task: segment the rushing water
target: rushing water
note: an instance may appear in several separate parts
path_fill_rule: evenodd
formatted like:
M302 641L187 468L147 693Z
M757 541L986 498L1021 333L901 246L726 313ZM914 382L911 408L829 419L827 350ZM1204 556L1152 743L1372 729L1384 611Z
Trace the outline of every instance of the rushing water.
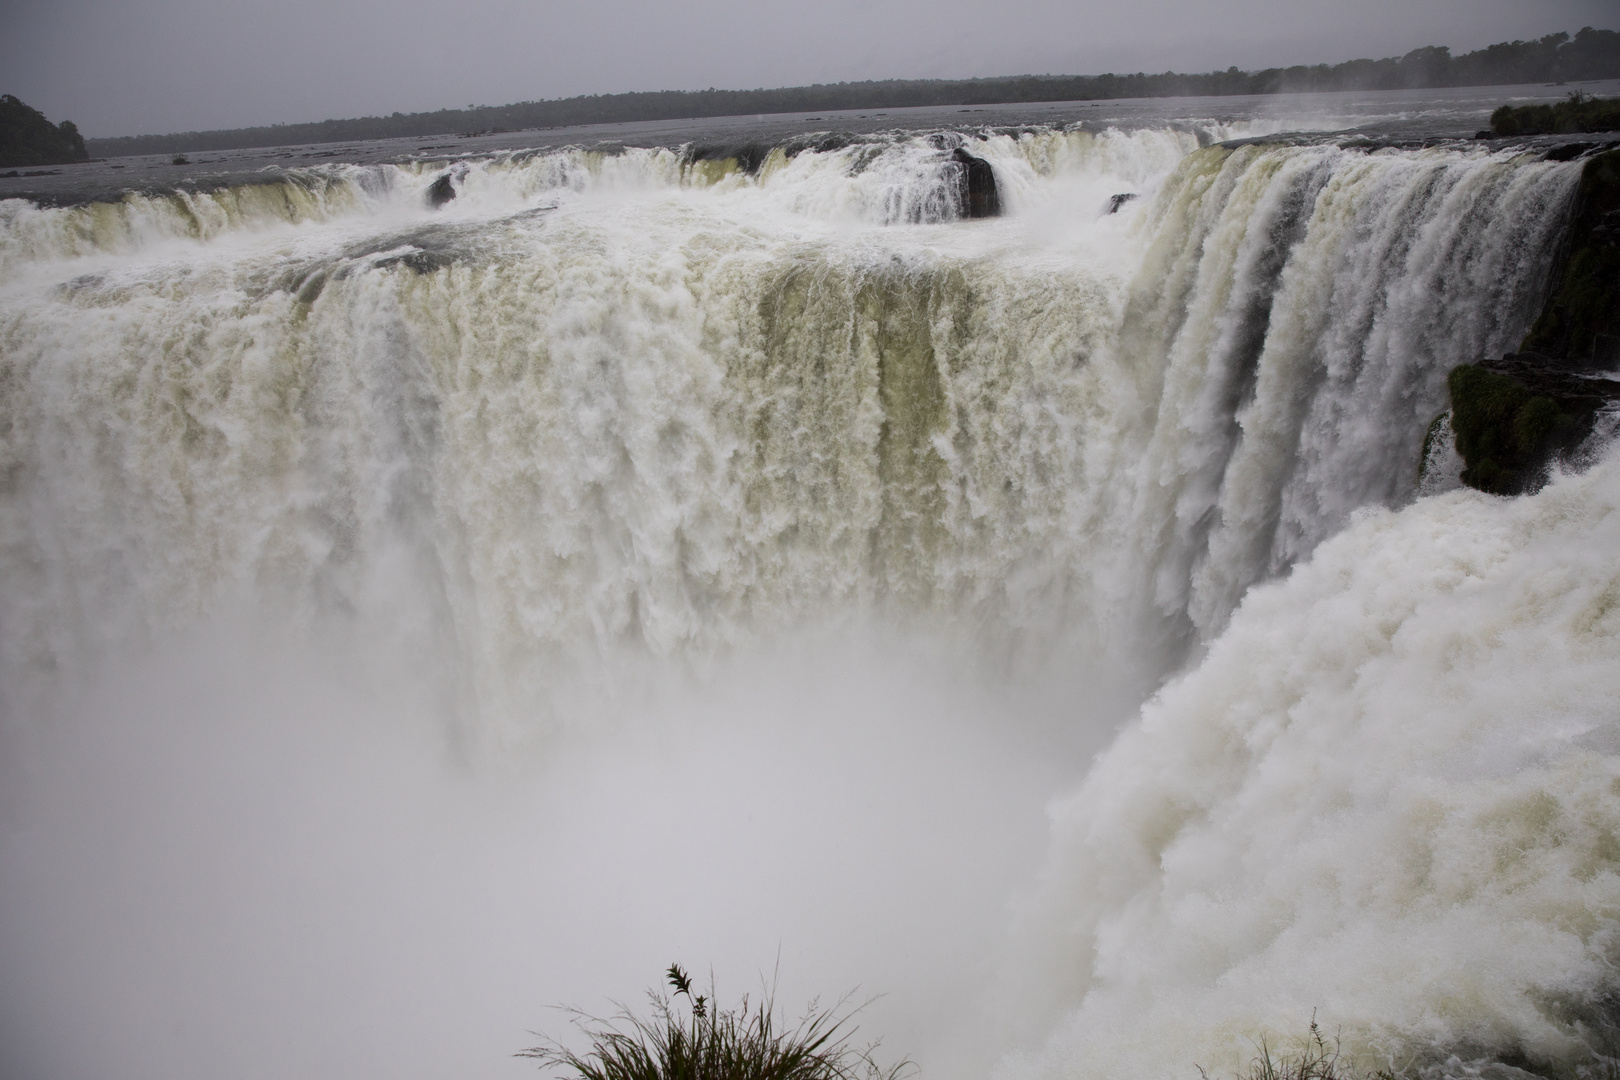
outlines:
M781 953L785 992L888 991L867 1021L932 1075L1130 1077L1242 1066L1255 1039L1299 1034L1315 1012L1365 1063L1467 1076L1487 1059L1570 1073L1608 1052L1620 898L1619 465L1607 459L1524 500L1455 490L1456 460L1418 461L1450 367L1514 348L1536 312L1581 166L1485 143L1380 148L1364 138L1290 135L1287 117L1187 113L1118 123L806 133L778 140L753 171L682 146L525 148L451 160L357 160L56 207L0 201L0 815L0 1053L19 1076L237 1076L498 1075L554 1002L627 998L673 958L744 985ZM993 164L1005 217L964 221L948 153L961 145Z

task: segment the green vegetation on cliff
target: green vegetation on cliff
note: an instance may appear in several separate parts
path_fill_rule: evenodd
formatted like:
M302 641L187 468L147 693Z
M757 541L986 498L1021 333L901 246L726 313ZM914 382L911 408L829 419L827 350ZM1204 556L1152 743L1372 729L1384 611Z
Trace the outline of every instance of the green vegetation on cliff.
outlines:
M64 164L87 160L88 156L84 141L73 122L67 120L53 126L44 115L10 94L0 94L0 167L33 166Z
M1502 106L1491 115L1491 131L1498 136L1563 133L1588 133L1620 130L1620 99L1593 98L1577 92L1564 101L1552 105Z
M1455 57L1443 46L1422 47L1397 58L1244 71L1235 67L1203 74L1147 73L1076 76L1033 75L965 80L888 80L749 90L665 91L586 96L506 105L229 130L93 139L89 146L99 157L439 135L475 131L505 131L591 124L779 113L1176 96L1235 95L1493 85L1620 77L1620 32L1586 27L1573 36L1558 32L1533 41L1505 42Z

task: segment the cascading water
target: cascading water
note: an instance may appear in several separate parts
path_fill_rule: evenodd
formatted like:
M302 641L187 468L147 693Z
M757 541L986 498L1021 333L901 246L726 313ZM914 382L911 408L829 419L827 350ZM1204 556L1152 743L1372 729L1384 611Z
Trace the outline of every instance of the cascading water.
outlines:
M53 955L16 943L47 924L59 842L98 834L41 791L99 772L51 740L66 729L156 754L83 688L128 663L167 673L229 661L197 641L198 627L317 649L392 672L399 710L449 726L464 770L518 784L527 767L545 842L490 842L504 860L542 853L595 896L572 835L641 850L568 816L556 791L615 819L660 753L701 777L709 822L753 812L726 794L786 757L843 793L841 819L917 851L964 827L946 807L1026 827L1031 802L1081 772L1113 727L1172 672L1182 674L1127 724L1075 795L1059 803L1047 871L1023 906L1013 948L995 944L996 911L1029 851L1010 840L964 839L960 858L838 917L853 939L895 933L924 1005L896 1006L906 1050L940 1071L987 1072L1007 1036L1042 1052L1010 1056L1006 1074L1133 1075L1228 1065L1244 1039L1297 1026L1318 1005L1359 1052L1427 1067L1453 1052L1575 1066L1610 984L1618 853L1612 671L1617 670L1611 464L1504 503L1430 477L1418 500L1418 466L1452 366L1513 348L1534 316L1580 167L1476 149L1357 150L1322 141L1210 144L1271 129L1035 130L966 140L993 167L1005 217L961 221L949 153L965 142L951 133L808 140L762 155L757 170L672 149L514 153L443 168L334 165L216 191L44 209L0 202L0 667L20 823L0 851L14 911L0 920L18 971ZM964 891L939 930L971 955L893 927L974 875L1000 843L1024 852ZM955 1003L922 986L956 963L992 984L997 1004ZM850 758L888 762L926 821L883 802ZM150 720L155 746L201 744L235 760L206 720L195 730ZM477 832L486 810L432 795L450 822L417 822L423 834ZM658 850L754 849L717 825ZM1491 690L1503 671L1532 672L1543 700ZM673 936L711 943L725 917L694 914ZM40 1021L15 984L6 993L7 1031ZM288 704L293 713L366 712L335 689L339 705ZM1015 813L985 779L1024 785ZM341 779L287 766L318 794ZM937 1019L953 1007L973 1012L967 1035ZM434 209L428 189L447 175L455 197Z
M1199 668L1168 686L1095 764L1084 786L1055 806L1053 855L1021 918L1026 956L1005 979L1030 1014L1062 1019L1044 1054L1005 1064L1003 1076L1181 1074L1191 1059L1211 1070L1241 1070L1262 1038L1291 1054L1315 1014L1360 1067L1442 1076L1518 1075L1493 1062L1515 1061L1544 1075L1582 1075L1615 1054L1612 977L1619 892L1620 773L1614 724L1620 684L1614 641L1620 630L1620 471L1612 457L1585 476L1562 479L1539 497L1508 504L1458 491L1397 512L1367 512L1284 582L1255 588ZM1044 1001L1019 992L1040 985Z

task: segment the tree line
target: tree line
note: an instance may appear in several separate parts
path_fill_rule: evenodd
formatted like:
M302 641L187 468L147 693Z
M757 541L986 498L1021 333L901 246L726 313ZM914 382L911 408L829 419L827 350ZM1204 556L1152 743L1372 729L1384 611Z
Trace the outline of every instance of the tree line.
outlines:
M86 140L91 153L101 156L168 153L480 132L510 131L620 122L685 119L734 115L1175 96L1211 96L1516 84L1620 77L1620 32L1586 28L1573 35L1558 32L1533 41L1504 42L1457 56L1441 45L1416 49L1399 58L1353 60L1339 64L1182 74L1173 72L1071 76L1035 75L964 80L882 80L768 89L641 92L585 96L514 104L227 130Z
M89 156L84 141L73 122L66 120L55 126L41 113L11 94L0 94L0 167L55 165L86 160Z

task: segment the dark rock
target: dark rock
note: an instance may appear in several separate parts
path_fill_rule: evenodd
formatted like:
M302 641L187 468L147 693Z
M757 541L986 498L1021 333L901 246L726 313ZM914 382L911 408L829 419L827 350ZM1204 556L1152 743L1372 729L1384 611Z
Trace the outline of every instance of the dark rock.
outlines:
M998 216L1002 213L993 168L988 161L970 154L964 149L959 147L952 152L950 160L957 166L956 177L960 206L966 218L986 218Z
M791 158L808 151L820 153L836 152L854 144L857 140L853 134L840 132L818 133L798 137L781 144L785 155Z
M427 275L454 264L456 259L452 252L427 249L421 249L380 260L375 264L378 268L402 266L419 275Z
M437 178L428 190L427 197L430 204L433 208L438 208L456 198L457 194L452 181L452 175L449 171Z
M1457 451L1466 464L1460 479L1467 485L1492 494L1513 495L1539 488L1547 465L1557 451L1572 449L1578 439L1578 420L1550 397L1533 394L1516 380L1475 365L1461 365L1450 373L1447 383L1451 401L1451 424Z
M1620 380L1605 374L1571 370L1554 359L1532 353L1511 353L1494 362L1457 367L1447 379L1452 407L1450 417L1456 448L1466 464L1460 478L1465 484L1493 494L1512 495L1538 490L1546 480L1548 468L1555 460L1566 459L1591 435L1599 412L1620 404Z
M1552 274L1550 294L1541 313L1518 351L1549 357L1556 365L1585 370L1599 370L1620 365L1620 353L1615 347L1620 331L1620 246L1616 242L1620 227L1620 150L1612 150L1586 160L1562 251Z
M1544 160L1560 162L1572 161L1601 145L1596 143L1586 142L1573 142L1549 149L1543 156Z
M687 156L689 161L734 161L737 168L751 175L756 175L774 148L773 144L750 140L735 143L695 145L689 150Z
M321 269L296 283L293 291L297 301L307 306L313 304L323 291L331 275L329 269Z
M1493 138L1493 133L1489 129L1477 131L1474 136L1475 140Z
M1501 359L1480 365L1493 373L1512 379L1532 394L1556 399L1567 411L1579 413L1593 411L1615 401L1620 401L1620 380L1610 373L1571 370L1560 366L1552 358L1526 352L1505 354Z
M1611 150L1586 160L1566 235L1552 273L1549 295L1539 316L1516 353L1455 369L1448 379L1456 446L1466 465L1461 478L1467 485L1496 494L1514 494L1539 489L1553 460L1566 456L1591 435L1598 412L1620 402L1620 382L1610 372L1620 366L1620 175L1620 150Z
M1590 233L1590 238L1595 245L1608 246L1620 242L1620 208L1598 215L1596 221Z
M1112 196L1107 214L1115 214L1126 202L1134 200L1138 197L1136 193L1120 193Z

